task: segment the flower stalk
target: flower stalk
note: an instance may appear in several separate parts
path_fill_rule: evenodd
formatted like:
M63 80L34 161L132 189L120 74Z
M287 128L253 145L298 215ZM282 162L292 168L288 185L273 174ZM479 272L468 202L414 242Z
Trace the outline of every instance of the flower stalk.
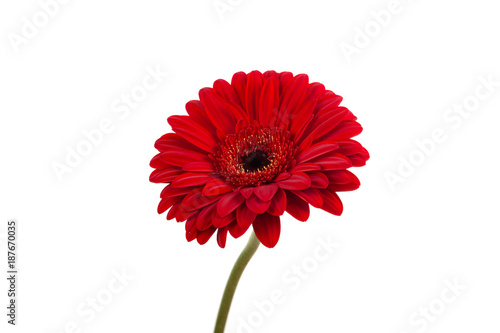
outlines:
M260 242L256 236L254 231L252 231L248 242L235 263L228 279L221 301L216 321L214 333L223 333L227 322L228 315L236 288L244 270L251 259L257 250L260 244Z

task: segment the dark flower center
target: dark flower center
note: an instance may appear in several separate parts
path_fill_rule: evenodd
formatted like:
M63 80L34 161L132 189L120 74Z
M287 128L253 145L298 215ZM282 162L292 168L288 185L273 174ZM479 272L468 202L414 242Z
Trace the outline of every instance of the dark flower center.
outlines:
M263 169L271 163L266 152L260 149L258 149L246 155L241 157L243 169L247 172L254 172L259 171Z
M255 125L251 125L234 134L227 135L223 142L220 143L217 151L214 157L216 170L231 183L240 186L257 185L270 182L279 174L287 170L293 161L296 148L292 140L288 131L278 128L265 128Z

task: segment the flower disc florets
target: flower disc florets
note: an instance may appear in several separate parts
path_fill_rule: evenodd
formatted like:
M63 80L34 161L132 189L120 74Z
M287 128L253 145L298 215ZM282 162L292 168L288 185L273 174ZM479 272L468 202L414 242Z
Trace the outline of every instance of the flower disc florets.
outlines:
M251 125L237 133L228 135L223 142L219 144L218 150L215 156L215 166L217 171L229 182L235 185L241 186L258 185L272 181L275 176L284 171L291 165L296 148L294 144L290 139L290 132L277 128L264 128L260 126Z

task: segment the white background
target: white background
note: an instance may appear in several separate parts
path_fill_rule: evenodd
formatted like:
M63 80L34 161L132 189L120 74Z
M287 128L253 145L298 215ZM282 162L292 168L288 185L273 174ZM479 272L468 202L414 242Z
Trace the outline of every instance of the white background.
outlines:
M165 118L174 114L185 114L184 104L219 77L229 81L234 71L271 70L304 73L344 97L343 105L351 109L365 129L358 139L372 155L365 167L354 170L363 184L358 191L340 194L346 208L339 218L313 208L309 222L299 223L286 214L283 218L281 239L275 249L260 248L240 282L226 332L396 332L496 332L500 331L499 209L499 134L500 85L499 9L492 0L458 1L401 0L397 11L381 26L372 15L390 7L390 1L298 1L232 0L231 10L219 15L211 0L67 1L44 23L41 5L35 0L3 1L0 6L0 57L1 233L5 236L7 219L16 218L19 224L19 269L18 326L6 325L7 283L1 278L1 332L211 332L224 285L233 263L249 236L229 240L226 249L219 249L214 239L204 246L185 242L184 227L155 213L162 185L149 183L149 161L156 152L153 141L170 130ZM53 169L53 162L65 163L68 147L73 149L85 139L83 132L95 129L103 119L111 119L114 127L82 162L59 180ZM170 73L128 116L113 112L113 103L142 83L148 67ZM398 175L401 159L411 158L421 163L391 190L386 175ZM340 242L340 247L319 264L313 255L319 239ZM438 128L447 136L424 158L414 140L428 140ZM476 88L484 97L465 119L446 112L455 105L477 101ZM111 295L106 289L115 282L113 272L123 271L133 277L121 291ZM86 303L96 295L107 302L95 316L78 314L78 309L91 309ZM12 36L23 38L23 27L36 16L41 27L16 47ZM303 263L310 272L307 278L299 278L290 271ZM467 287L456 296L447 289L447 280ZM270 295L275 289L283 293L281 304L269 306ZM340 47L349 43L358 52L347 58ZM479 77L497 82L489 93ZM6 264L5 240L0 238L2 266ZM358 30L373 29L364 45ZM432 321L417 314L431 306ZM253 302L268 304L263 314ZM250 318L250 329L237 328Z

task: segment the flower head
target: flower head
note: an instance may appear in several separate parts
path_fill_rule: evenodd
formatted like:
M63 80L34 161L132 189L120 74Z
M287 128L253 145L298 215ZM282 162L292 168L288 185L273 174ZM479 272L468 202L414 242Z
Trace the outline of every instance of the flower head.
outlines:
M168 183L162 192L158 210L160 214L168 210L167 219L175 219L179 222L186 221L186 237L189 242L195 239L202 245L217 231L218 246L224 247L228 233L237 239L252 226L261 243L268 247L275 247L280 235L280 216L287 212L299 221L306 221L309 216L309 205L339 216L344 208L336 192L356 190L360 184L356 176L346 169L364 165L369 157L368 151L352 138L363 131L356 118L347 108L339 106L342 98L318 83L310 83L307 75L303 74L295 76L291 73L270 71L263 73L254 71L248 74L240 72L233 76L231 84L223 80L215 81L213 87L200 89L199 99L186 103L187 116L169 116L168 121L174 132L163 135L154 145L160 152L151 160L152 173L149 180L156 183Z

